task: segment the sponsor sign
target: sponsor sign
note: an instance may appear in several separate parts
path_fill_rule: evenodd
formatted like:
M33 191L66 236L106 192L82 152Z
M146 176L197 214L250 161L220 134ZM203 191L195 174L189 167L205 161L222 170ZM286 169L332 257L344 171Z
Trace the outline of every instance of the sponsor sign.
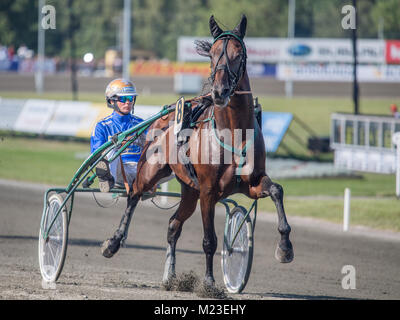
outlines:
M139 61L131 62L130 66L131 74L135 76L136 75L143 75L147 76L152 75L171 76L177 73L186 73L199 74L203 76L208 76L210 72L210 65L208 60L203 60L208 63L191 62L183 63L157 61Z
M345 82L349 82L353 81L353 66L348 64L338 65L340 64L307 64L303 65L299 64L284 64L282 63L277 65L277 78L283 81L287 80L298 81L314 81ZM357 68L357 76L359 82L383 82L400 83L400 66L388 65L359 65Z
M26 102L14 126L14 131L26 132L40 134L44 133L51 118L55 110L56 106L56 102L51 100L44 100L30 99L26 101Z
M297 46L300 47L308 47L309 52L304 49L299 52L306 52L301 56L294 56L294 61L302 60L309 62L324 62L353 63L353 53L352 44L350 39L303 39L297 40L292 40L292 44L288 45L289 49ZM357 42L358 63L373 63L380 64L385 63L385 44L384 40L373 40L359 39ZM288 61L288 55L285 60Z
M400 40L387 40L386 43L386 62L389 64L400 64Z
M5 130L13 130L16 122L23 107L26 101L27 100L9 99L1 99L0 97L0 115L1 113L0 122L0 129Z
M0 129L40 134L59 135L81 137L89 137L97 122L113 113L111 109L106 107L106 104L93 104L89 102L62 101L44 100L36 100L2 99L0 96L0 111L2 116L0 118ZM143 105L135 105L134 110L134 115L145 120L161 110L161 106Z
M276 152L293 118L293 115L290 113L268 112L262 112L262 131L267 152Z
M250 63L249 62L246 66L247 72L249 77L256 77L269 76L273 77L276 76L276 65L274 64L251 63Z
M106 107L106 105L97 103L90 106L90 109L95 109L96 115L95 119L93 120L91 124L84 129L80 129L77 135L80 137L90 137L95 127L96 123L108 116L112 113L111 109ZM147 105L137 105L137 103L134 107L134 115L144 120L149 118L154 115L161 110L161 106Z
M91 125L91 124L96 118L96 114L94 109L89 108L90 104L89 102L61 101L56 101L57 107L53 116L44 134L52 135L77 136L78 131Z
M350 39L309 38L296 38L292 39L284 38L246 38L244 39L247 50L248 62L268 63L289 62L330 62L351 63L353 59L352 44ZM368 63L383 64L386 60L386 45L384 40L359 39L357 43L358 57L359 63ZM209 61L209 58L201 56L195 51L195 40L207 40L212 42L212 38L179 37L178 42L178 61Z

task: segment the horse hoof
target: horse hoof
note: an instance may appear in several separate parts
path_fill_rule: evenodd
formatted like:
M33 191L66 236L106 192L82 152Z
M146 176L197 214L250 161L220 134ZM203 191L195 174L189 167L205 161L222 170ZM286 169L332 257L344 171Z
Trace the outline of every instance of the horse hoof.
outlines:
M215 281L213 277L205 277L204 282L204 286L209 287L214 287L215 285Z
M164 289L168 291L172 290L176 280L176 276L171 276L167 278L162 280L162 285Z
M113 238L105 241L103 243L101 250L103 256L107 258L110 258L119 250L120 246L120 241L117 240Z
M279 245L278 245L275 252L275 257L279 262L284 263L289 263L293 260L294 256L294 252L292 248L291 247L285 250L281 249Z

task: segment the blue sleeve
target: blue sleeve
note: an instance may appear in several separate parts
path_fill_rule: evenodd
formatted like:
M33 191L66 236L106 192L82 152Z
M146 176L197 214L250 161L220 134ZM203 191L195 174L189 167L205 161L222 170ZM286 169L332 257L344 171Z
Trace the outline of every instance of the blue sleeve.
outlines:
M91 153L92 153L96 150L108 140L108 137L105 131L103 126L99 123L97 123L95 128L92 133L90 141Z

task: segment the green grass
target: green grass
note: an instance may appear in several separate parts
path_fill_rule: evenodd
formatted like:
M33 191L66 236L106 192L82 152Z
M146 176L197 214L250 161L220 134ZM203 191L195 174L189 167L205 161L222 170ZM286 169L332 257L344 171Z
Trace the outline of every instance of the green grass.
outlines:
M286 194L292 196L302 196L306 195L323 196L343 196L345 188L350 188L353 196L387 197L391 197L395 195L395 175L390 175L366 173L360 173L360 178L331 178L309 179L287 179L277 180L284 188Z
M19 138L5 137L1 137L0 144L0 178L45 183L57 185L67 185L72 177L83 161L84 160L76 157L76 153L82 153L89 152L89 146L83 143L69 142L61 142L48 140Z

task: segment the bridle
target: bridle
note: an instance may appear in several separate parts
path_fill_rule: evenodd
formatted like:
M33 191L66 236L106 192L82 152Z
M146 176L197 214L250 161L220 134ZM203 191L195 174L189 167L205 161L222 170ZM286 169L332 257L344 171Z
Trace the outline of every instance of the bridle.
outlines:
M246 65L247 55L246 48L243 41L240 37L235 34L231 32L222 32L219 36L215 38L213 44L218 40L223 39L224 41L223 45L223 49L218 59L214 69L211 74L212 83L214 83L216 74L218 70L225 70L228 74L229 92L229 96L236 94L250 94L252 91L235 91L238 83L244 74L246 69ZM243 51L241 55L239 68L236 74L229 66L229 58L227 52L227 46L230 39L235 38L241 45ZM223 56L225 56L226 64L218 64Z

